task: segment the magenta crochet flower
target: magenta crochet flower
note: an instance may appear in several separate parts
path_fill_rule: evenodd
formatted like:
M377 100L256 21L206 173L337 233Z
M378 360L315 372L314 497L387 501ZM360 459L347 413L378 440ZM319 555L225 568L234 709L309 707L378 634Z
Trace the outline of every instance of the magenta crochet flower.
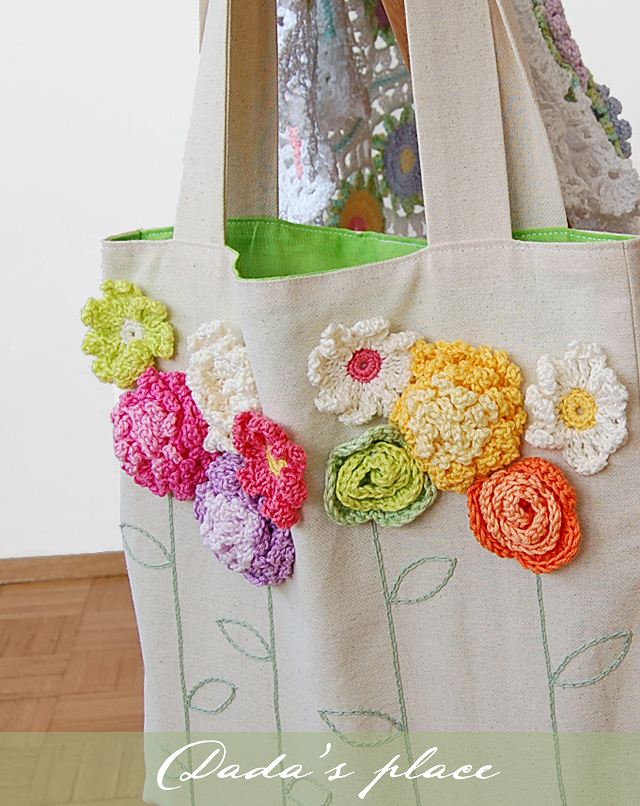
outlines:
M171 492L178 500L188 500L194 497L197 484L204 481L207 469L213 458L202 446L208 430L208 426L194 402L185 381L185 373L163 373L150 366L139 378L137 388L122 395L111 416L114 427L115 453L124 471L140 485L148 488L159 497Z
M217 558L231 570L242 573L251 583L259 586L277 584L292 575L295 556L293 541L289 530L280 528L259 512L261 499L244 491L237 476L237 471L244 466L244 460L236 454L224 453L209 465L206 481L197 487L194 509L196 518L200 521L200 533L206 546L211 549Z
M251 495L258 495L264 498L259 510L283 529L290 528L298 522L300 515L299 511L308 495L307 488L303 476L306 466L307 458L304 449L292 442L283 427L254 411L244 411L236 416L233 428L234 446L245 460L245 466L238 469L238 477L244 490Z

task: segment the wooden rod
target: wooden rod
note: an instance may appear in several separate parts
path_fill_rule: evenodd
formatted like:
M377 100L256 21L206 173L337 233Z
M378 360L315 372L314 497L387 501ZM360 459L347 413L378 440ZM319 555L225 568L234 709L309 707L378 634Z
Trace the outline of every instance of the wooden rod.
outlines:
M408 42L404 0L382 0L382 2L392 27L399 47L401 51L408 69L410 70L410 62Z

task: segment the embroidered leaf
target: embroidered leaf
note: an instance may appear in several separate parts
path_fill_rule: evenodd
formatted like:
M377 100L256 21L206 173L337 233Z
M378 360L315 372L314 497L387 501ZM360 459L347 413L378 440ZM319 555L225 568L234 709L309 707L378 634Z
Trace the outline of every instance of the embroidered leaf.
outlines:
M191 690L187 696L187 702L189 707L193 710L211 714L218 714L225 710L231 703L236 696L237 686L232 682L223 678L213 677L202 680ZM219 699L227 693L227 698L218 705L212 704L220 700ZM193 703L194 695L198 694L196 704ZM205 689L204 694L200 693Z
M173 769L175 765L179 767L182 772L189 771L185 765L178 756L172 763L169 768L169 770ZM168 770L166 773L165 771L164 779L171 782L180 781L180 773L175 772L171 775ZM156 736L156 745L162 750L165 755L165 760L173 753L162 744Z
M401 723L387 714L372 710L349 710L339 711L327 709L317 711L321 718L345 743L358 747L374 747L391 741L397 737L403 730ZM367 717L367 733L387 733L386 736L370 740L358 740L346 734L364 731L362 717ZM353 717L360 717L354 720Z
M412 563L401 572L389 595L389 604L411 604L425 601L431 598L441 591L450 580L454 572L457 562L455 558L443 556L432 556L423 558ZM411 596L411 588L415 591L426 588L428 592L424 594ZM402 586L406 597L400 598L399 593ZM406 577L411 574L409 582L405 584ZM410 590L406 590L407 586Z
M215 620L227 641L236 649L247 657L262 661L266 661L271 660L272 656L270 646L257 629L245 622L231 618L223 618Z
M143 567L151 569L162 569L172 566L172 559L170 553L161 542L147 531L137 526L123 522L120 527L125 551L132 560Z
M285 788L285 794L288 801L298 806L328 806L332 801L332 792L322 784L311 778L296 780L292 779L287 782ZM295 788L295 795L292 793Z
M565 688L575 688L590 685L599 681L616 669L624 659L630 648L633 636L632 631L611 634L591 641L570 654L562 662L552 676L553 683L557 686ZM596 663L601 666L607 662L602 660L603 656L610 658L617 648L618 653L601 672L585 679L574 681L559 678L566 669L579 655L589 665ZM608 644L605 649L604 644Z

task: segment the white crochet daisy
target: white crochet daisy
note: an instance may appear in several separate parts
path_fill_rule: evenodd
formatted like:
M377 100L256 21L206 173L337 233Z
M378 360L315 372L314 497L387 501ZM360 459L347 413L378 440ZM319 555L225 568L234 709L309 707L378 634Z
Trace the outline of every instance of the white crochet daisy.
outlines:
M410 349L421 336L411 332L389 333L390 322L382 318L373 318L358 322L350 328L340 324L330 324L321 335L319 345L310 352L308 363L308 376L312 385L320 389L315 401L318 410L338 414L340 421L346 424L364 424L376 415L389 416L400 394L410 381L412 356Z
M223 451L237 453L233 445L232 430L235 415L246 410L261 411L255 381L245 345L240 335L226 323L217 320L202 325L188 340L190 359L186 375L186 382L198 407L209 426L209 431L203 447L210 452Z
M527 389L525 405L528 413L529 425L525 435L526 441L534 447L561 450L566 461L581 475L591 475L605 468L609 456L619 448L627 436L625 409L629 393L618 380L613 370L607 366L607 357L598 345L572 341L562 361L543 355L537 363L538 382Z

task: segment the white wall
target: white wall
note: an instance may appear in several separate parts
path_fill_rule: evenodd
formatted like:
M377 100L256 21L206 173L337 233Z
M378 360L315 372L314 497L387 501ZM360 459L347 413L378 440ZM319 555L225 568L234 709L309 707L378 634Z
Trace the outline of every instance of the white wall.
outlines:
M136 228L172 224L197 62L198 36L197 0L59 0L40 3L4 3L0 31L0 214L2 273L0 326L4 351L1 373L0 419L1 477L0 557L91 552L121 548L118 513L118 467L112 451L109 413L113 406L113 388L98 382L90 370L91 359L79 350L86 329L80 321L80 311L88 296L99 295L101 237Z
M112 453L109 414L113 404L113 389L98 382L90 371L90 359L79 351L85 331L78 314L88 296L98 294L100 238L134 228L172 224L197 59L197 0L61 0L38 3L5 3L0 31L0 162L0 222L3 263L0 326L3 347L0 441L2 451L0 557L89 552L120 549L117 506L118 467ZM640 129L640 3L634 0L565 0L568 17L587 63L598 81L608 84L624 105L624 114Z

